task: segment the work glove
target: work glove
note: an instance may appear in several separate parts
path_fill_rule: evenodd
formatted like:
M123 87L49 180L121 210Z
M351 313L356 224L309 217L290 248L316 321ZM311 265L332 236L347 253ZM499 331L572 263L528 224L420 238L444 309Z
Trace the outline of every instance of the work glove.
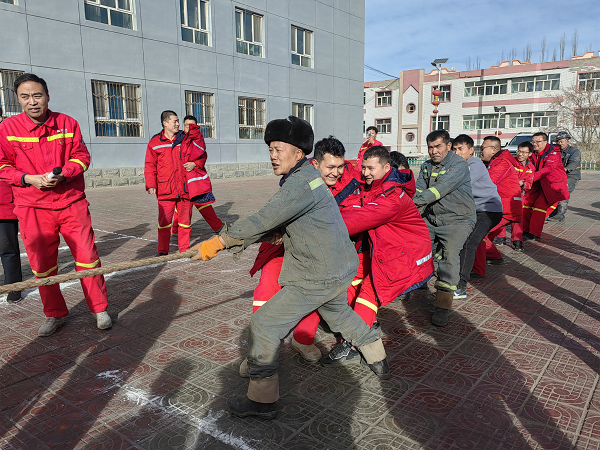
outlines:
M207 261L212 259L217 256L218 252L226 248L220 241L219 236L215 236L208 240L202 242L196 245L191 248L192 250L196 250L199 252L190 259L194 261L200 260Z

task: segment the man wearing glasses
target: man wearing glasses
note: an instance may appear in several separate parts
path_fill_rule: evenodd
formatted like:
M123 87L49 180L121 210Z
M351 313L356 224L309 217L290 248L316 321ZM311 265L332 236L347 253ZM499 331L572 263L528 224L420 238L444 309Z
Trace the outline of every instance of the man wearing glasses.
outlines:
M533 135L531 143L533 147L532 161L535 167L532 186L523 199L523 239L539 241L548 209L554 204L569 198L567 175L563 166L560 152L558 148L548 143L547 133L539 132Z

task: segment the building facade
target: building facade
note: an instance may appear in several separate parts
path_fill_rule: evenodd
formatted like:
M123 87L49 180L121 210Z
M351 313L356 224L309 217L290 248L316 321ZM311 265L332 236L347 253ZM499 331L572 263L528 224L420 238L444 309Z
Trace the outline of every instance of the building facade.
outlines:
M600 90L600 56L591 51L570 60L541 63L524 63L518 60L506 61L486 69L459 72L453 69L441 68L440 95L437 119L433 112L433 92L438 85L438 71L434 69L428 73L421 69L402 71L398 79L364 83L364 115L363 128L373 125L378 127L378 140L391 149L415 156L428 154L425 140L428 133L435 129L446 129L452 137L463 133L469 135L479 144L484 137L498 132L502 143L506 144L518 133L551 129L557 125L557 112L554 103L560 96L561 89L577 85L582 89ZM495 111L504 107L505 111Z
M148 140L161 129L160 115L163 110L176 110L181 120L186 113L196 115L206 140L210 163L268 162L268 153L262 139L267 121L294 114L313 123L316 138L334 135L356 153L361 143L361 95L363 85L365 0L0 0L0 98L5 117L22 112L11 87L15 77L24 72L34 72L49 82L50 108L72 116L80 123L84 139L92 155L92 168L142 166Z

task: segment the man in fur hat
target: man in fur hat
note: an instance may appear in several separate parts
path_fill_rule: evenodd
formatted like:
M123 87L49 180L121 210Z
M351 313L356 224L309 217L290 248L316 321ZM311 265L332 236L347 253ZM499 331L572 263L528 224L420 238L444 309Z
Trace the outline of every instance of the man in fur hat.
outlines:
M348 305L346 293L357 270L358 260L356 252L333 196L323 181L321 175L307 159L306 155L312 152L314 136L311 124L291 115L286 119L273 120L267 125L264 139L269 148L270 158L275 175L282 175L279 191L256 213L231 225L219 235L194 247L200 252L193 259L210 260L225 248L237 255L250 245L275 232L282 234L285 251L279 283L283 288L253 315L249 327L249 345L247 362L250 379L247 395L230 397L227 405L230 412L238 417L255 416L273 419L276 414L276 402L279 398L279 385L277 372L280 342L302 318L316 309L334 332L339 332L359 350L366 362L376 374L389 374L385 351L377 328L371 329Z

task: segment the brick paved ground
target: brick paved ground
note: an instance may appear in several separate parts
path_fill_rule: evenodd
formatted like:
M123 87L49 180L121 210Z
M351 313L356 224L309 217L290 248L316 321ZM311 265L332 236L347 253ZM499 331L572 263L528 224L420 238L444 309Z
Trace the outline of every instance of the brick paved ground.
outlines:
M542 242L529 244L522 255L503 247L506 263L489 268L487 277L468 287L469 300L459 302L448 327L441 329L430 326L431 294L421 290L406 304L398 301L381 310L380 319L393 376L384 382L360 366L352 365L331 369L305 363L284 342L281 354L281 396L277 421L231 418L222 412L227 396L244 392L247 382L237 376L237 367L246 351L253 288L257 282L247 275L257 247L250 248L238 264L226 253L208 263L176 262L107 277L110 313L116 323L110 331L97 331L77 282L63 287L71 312L66 324L51 338L37 338L36 332L43 319L38 293L30 291L19 305L0 304L0 446L4 449L84 448L89 449L391 449L600 449L600 393L598 386L600 363L600 253L600 177L588 173L578 187L565 226L550 225ZM90 191L89 198L103 265L152 255L156 252L156 205L138 186ZM275 177L214 182L218 214L230 222L255 210L278 188ZM210 229L195 212L194 241L210 236ZM60 251L60 272L72 271L74 266L67 248ZM335 339L320 331L318 345L326 352Z

